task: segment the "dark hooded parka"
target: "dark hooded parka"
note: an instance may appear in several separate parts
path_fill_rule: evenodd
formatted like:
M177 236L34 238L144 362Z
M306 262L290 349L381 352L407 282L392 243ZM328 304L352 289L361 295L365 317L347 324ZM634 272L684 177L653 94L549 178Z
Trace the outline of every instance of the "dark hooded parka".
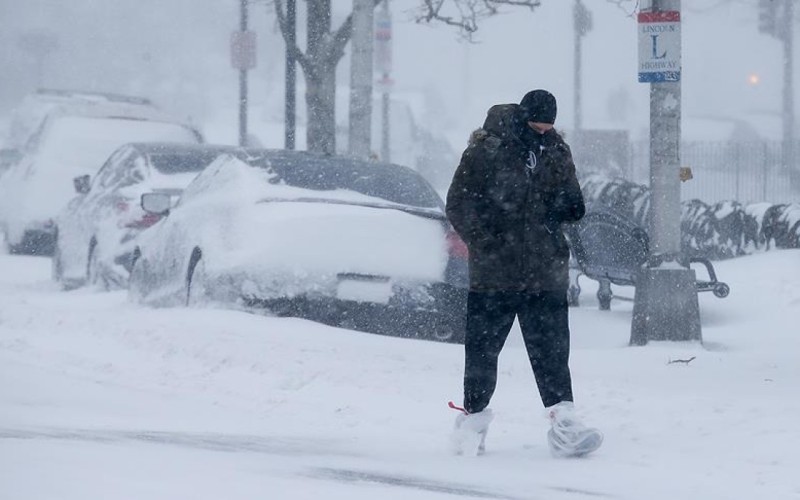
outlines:
M540 135L525 124L524 111L516 104L494 105L489 111L483 127L473 133L455 174L447 196L446 213L454 228L469 248L470 289L538 292L567 290L569 250L561 228L562 223L578 221L585 214L585 207L570 150L555 129Z

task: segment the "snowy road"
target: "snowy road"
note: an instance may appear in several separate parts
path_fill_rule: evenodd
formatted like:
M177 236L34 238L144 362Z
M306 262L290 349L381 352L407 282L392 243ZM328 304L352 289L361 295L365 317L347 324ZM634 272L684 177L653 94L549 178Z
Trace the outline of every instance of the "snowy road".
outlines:
M599 312L589 292L582 307L572 311L573 351L572 362L576 396L585 420L606 432L606 444L596 455L580 460L551 459L545 445L546 424L518 332L503 355L488 454L479 458L452 457L447 450L447 434L455 414L445 406L447 399L460 400L461 347L358 333L294 319L269 318L222 310L147 310L127 303L125 294L81 290L60 293L50 281L48 260L0 255L0 498L5 499L420 499L473 498L500 499L799 499L800 385L800 251L781 251L719 263L717 273L733 287L728 300L701 295L705 345L655 344L640 348L627 348L631 304L615 302L611 312ZM696 357L689 365L668 361Z

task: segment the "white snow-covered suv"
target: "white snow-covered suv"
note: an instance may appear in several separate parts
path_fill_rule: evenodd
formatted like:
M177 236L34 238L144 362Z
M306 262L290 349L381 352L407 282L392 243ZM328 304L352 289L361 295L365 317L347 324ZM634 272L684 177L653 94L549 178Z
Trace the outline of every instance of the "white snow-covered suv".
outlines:
M42 255L52 255L55 232L54 219L74 195L73 178L83 175L94 175L113 152L124 144L132 142L148 142L203 143L202 136L193 128L173 119L142 118L123 114L130 106L119 108L113 103L105 103L101 106L81 109L69 107L50 113L26 143L21 158L0 177L0 227L4 233L9 252Z

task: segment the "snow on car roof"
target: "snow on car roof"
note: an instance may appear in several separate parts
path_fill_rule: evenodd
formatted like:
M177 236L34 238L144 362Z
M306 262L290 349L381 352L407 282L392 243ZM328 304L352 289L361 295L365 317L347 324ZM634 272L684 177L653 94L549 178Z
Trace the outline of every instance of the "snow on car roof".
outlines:
M409 168L398 165L362 160L347 157L326 155L300 151L274 150L253 151L248 162L255 166L271 168L283 182L290 186L319 191L337 190L342 189L404 205L428 208L441 208L441 200L435 190L416 172Z
M79 90L55 89L49 89L41 88L36 90L35 94L44 98L60 98L62 103L64 99L71 99L100 100L110 102L122 102L126 103L153 106L152 100L144 97L102 92Z
M338 157L330 157L303 152L281 152L276 155L285 160L293 156L295 161L282 161L271 156L273 152L260 150L256 152L250 151L250 156L244 158L229 154L222 154L198 176L184 191L181 204L219 200L227 204L234 199L237 205L270 201L324 202L359 205L380 208L395 208L427 217L438 218L444 217L442 202L435 190L413 170L393 165L359 161ZM319 160L306 162L298 161L305 158Z
M29 140L45 123L48 119L59 116L110 117L119 117L176 123L192 128L199 139L202 135L188 124L164 112L144 98L99 93L46 90L27 95L14 110L10 121L6 147L13 148L22 148Z
M57 170L69 170L71 175L96 172L113 151L132 139L147 140L169 140L177 142L190 142L195 140L192 130L180 124L166 122L123 118L62 116L48 120L48 125L37 156L38 167L46 171Z
M130 145L147 157L150 164L162 174L173 174L191 172L200 172L215 160L220 154L228 153L236 155L239 151L244 154L238 146L153 142L155 143L134 143Z

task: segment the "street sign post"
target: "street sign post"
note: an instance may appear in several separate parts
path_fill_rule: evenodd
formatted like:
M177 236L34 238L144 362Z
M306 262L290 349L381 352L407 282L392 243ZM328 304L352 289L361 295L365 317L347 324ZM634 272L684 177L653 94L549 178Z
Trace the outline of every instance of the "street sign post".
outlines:
M681 34L680 11L658 11L656 12L641 12L638 16L639 77L639 82L646 83L671 82L680 81L681 73Z
M389 75L392 71L392 20L388 8L388 4L384 2L384 7L375 12L375 26L374 63L376 72L382 75Z
M256 36L254 32L248 30L248 0L240 0L240 17L239 30L232 33L231 40L231 60L232 66L239 71L239 146L247 146L248 104L248 79L247 72L255 67L256 61Z
M256 33L252 31L233 31L231 37L231 64L234 69L245 71L254 69L256 66Z
M681 35L680 22L681 0L650 0L650 4L638 15L639 63L639 82L650 83L650 212L649 217L650 255L648 265L642 268L637 279L631 330L630 345L643 345L652 340L687 341L703 341L694 271L687 267L681 255L681 225L680 180L690 178L690 171L681 171L680 163L681 113Z
M574 40L574 98L575 112L574 119L574 130L579 133L582 129L582 94L581 90L582 76L582 38L591 30L593 25L591 12L586 7L581 0L576 0L573 10Z
M390 154L390 92L392 84L391 74L392 68L392 21L389 6L389 0L383 0L382 8L375 12L375 42L374 49L375 63L374 68L382 76L376 84L382 95L382 116L381 153L380 157L382 161L387 162L391 161Z

